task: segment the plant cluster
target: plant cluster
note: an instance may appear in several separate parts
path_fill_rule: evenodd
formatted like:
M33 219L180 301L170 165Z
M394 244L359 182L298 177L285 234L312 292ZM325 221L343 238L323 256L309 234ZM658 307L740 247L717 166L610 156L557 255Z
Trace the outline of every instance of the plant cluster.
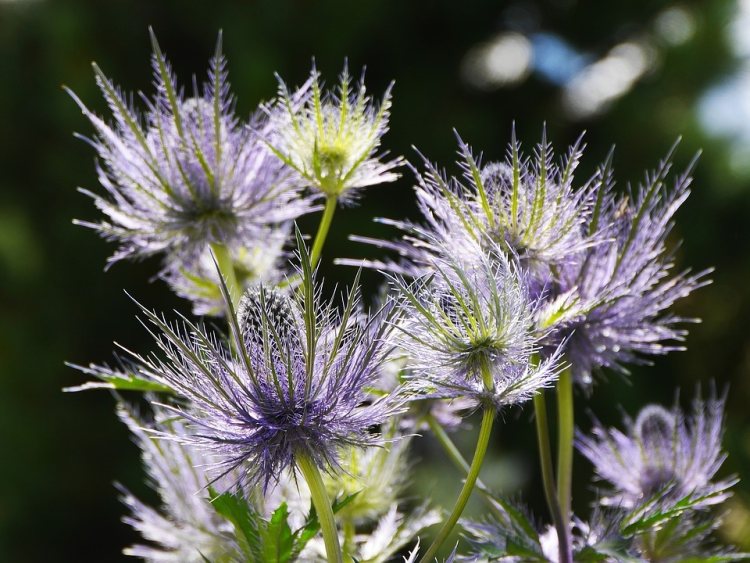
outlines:
M105 218L84 223L118 246L109 262L159 255L163 263L158 275L191 304L193 314L170 319L139 303L143 323L154 339L154 350L144 355L124 349L114 365L76 366L94 379L74 389L114 389L119 416L132 433L161 506L148 506L120 487L129 523L144 539L124 552L151 561L250 562L434 560L456 526L463 532L448 561L697 561L732 561L745 557L714 540L718 508L737 479L716 477L725 456L721 448L724 397L713 390L694 401L691 412L649 404L620 430L596 423L588 434L574 428L574 387L590 398L597 377L681 348L687 320L672 313L673 304L707 282L707 273L676 272L668 239L675 213L689 194L690 169L670 180L671 152L640 185L624 194L615 188L610 157L589 180L575 178L584 147L580 140L558 159L545 136L529 155L512 136L505 161L485 163L458 137L459 176L451 176L426 159L413 169L421 222L381 219L399 232L393 241L352 237L390 253L380 261L341 259L337 262L381 270L387 283L376 306L366 307L358 290L359 271L344 298L324 299L316 269L338 205L355 201L362 188L397 179L405 161L378 152L389 119L390 87L378 104L344 69L336 89L326 90L315 67L302 87L290 88L279 79L278 95L245 120L236 115L220 39L205 84L184 92L152 33L155 94L135 104L95 65L93 71L114 118L106 122L71 94L93 126L100 192L88 193ZM478 477L498 415L515 406L533 409L550 525L540 524L522 505L489 489ZM403 496L410 474L409 443L421 435L436 439L464 482L454 506L449 510ZM573 448L594 464L599 497L587 518L571 513ZM467 462L450 438L474 411L482 414L474 458ZM323 210L311 248L294 223L298 217ZM487 516L476 522L461 518L472 493L486 500ZM556 398L557 456L553 462L546 400ZM142 392L140 410L125 399L125 392ZM420 547L418 535L435 538Z

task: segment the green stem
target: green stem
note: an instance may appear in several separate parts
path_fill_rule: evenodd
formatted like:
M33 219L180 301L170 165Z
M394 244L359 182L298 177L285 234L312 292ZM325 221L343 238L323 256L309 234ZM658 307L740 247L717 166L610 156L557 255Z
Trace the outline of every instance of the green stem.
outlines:
M326 198L326 202L324 210L313 245L310 256L312 266L315 267L320 257L322 249L328 233L337 205L337 197L334 195L328 195Z
M569 529L571 517L572 477L573 455L574 423L573 390L572 372L568 366L560 375L557 385L558 433L557 484L558 497L564 525Z
M224 244L215 242L210 244L211 249L218 265L219 270L225 281L231 297L233 306L236 308L239 303L242 293L242 288L238 282L234 265L229 249Z
M537 436L545 497L558 535L559 563L572 563L572 554L570 544L569 530L564 525L561 511L556 492L547 418L547 408L543 389L535 395L533 400L534 404Z
M424 417L430 429L447 454L449 458L459 470L466 474L470 473L470 466L445 430L430 412ZM490 509L499 520L502 516L502 514L493 500L492 494L488 487L478 477L475 486L478 491L482 493Z
M326 491L319 469L313 460L306 454L297 454L296 459L297 466L300 470L307 484L311 494L311 499L317 513L326 549L327 558L329 563L343 563L342 555L335 521L330 500Z
M482 423L473 459L461 492L450 515L443 525L424 556L420 559L420 563L432 561L441 545L445 542L464 510L478 477L487 449L496 412L493 406L484 407Z
M347 563L350 563L354 561L350 554L354 552L354 544L356 529L355 531L355 526L351 518L346 518L342 525L344 537L344 544L343 546L344 558Z

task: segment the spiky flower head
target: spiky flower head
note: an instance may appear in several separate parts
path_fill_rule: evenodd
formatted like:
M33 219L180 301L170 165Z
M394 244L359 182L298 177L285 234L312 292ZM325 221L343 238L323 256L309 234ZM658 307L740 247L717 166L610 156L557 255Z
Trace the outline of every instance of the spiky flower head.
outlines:
M625 432L613 428L605 429L597 421L590 436L577 435L577 447L593 464L598 476L610 486L602 500L603 504L631 508L655 499L667 499L675 502L687 497L694 499L692 504L698 508L722 502L729 495L728 489L736 480L728 479L713 481L715 475L726 457L721 448L724 400L713 396L706 401L700 398L694 399L692 413L687 416L676 406L671 411L657 405L649 405L643 408L635 420L627 418Z
M394 181L399 175L393 170L402 164L401 158L383 162L384 155L375 154L388 127L392 85L388 87L379 107L374 106L366 92L363 80L353 86L346 65L341 75L337 91L324 93L318 71L313 67L309 80L297 93L291 94L284 82L279 79L279 96L267 110L271 125L268 143L276 155L299 174L303 182L327 196L348 199L354 198L354 189Z
M289 237L290 225L287 224L268 229L260 241L250 241L251 245L237 245L228 249L236 280L240 288L249 288L260 283L272 285L282 281L285 273L281 266L286 254L284 249ZM206 248L195 261L187 264L180 260L169 261L163 275L176 294L191 301L195 315L222 315L226 312L221 292L219 274L215 266L214 257L210 248Z
M636 191L624 196L614 195L610 160L600 168L593 182L600 186L595 214L588 228L595 231L601 223L606 225L606 240L584 250L577 259L562 265L556 290L558 294L572 293L578 300L580 314L568 316L568 322L556 333L556 343L567 338L566 351L578 382L588 386L592 381L592 372L602 367L613 368L626 373L626 364L645 363L647 357L683 349L680 344L687 332L679 325L690 320L669 312L674 303L705 284L708 271L692 274L688 271L674 273L674 251L667 246L667 238L672 229L674 214L689 195L691 166L675 179L673 188L669 189L667 182L672 150L655 171L647 175L645 183Z
M88 193L108 219L98 223L80 222L119 244L117 252L109 259L110 263L126 258L137 258L163 253L174 259L189 263L198 258L209 244L216 243L232 247L259 239L270 225L292 219L309 210L307 201L298 197L288 180L290 173L267 148L258 135L235 117L226 72L226 62L221 52L221 36L203 89L187 97L179 90L174 76L152 33L156 96L146 100L145 115L139 114L125 95L94 65L97 82L113 114L114 123L110 125L92 112L71 92L73 97L96 130L96 137L90 141L99 156L98 175L106 195ZM268 126L266 119L256 116L252 128L263 132Z
M399 327L398 344L410 355L413 374L408 375L408 384L416 393L417 397L443 398L466 397L478 403L493 405L497 408L527 400L540 389L552 383L557 376L555 355L540 365L532 365L531 357L537 342L533 327L534 306L528 295L521 272L500 254L496 254L468 267L456 260L447 260L435 265L436 273L416 280L412 285L394 277L394 283L401 296L405 313Z
M491 162L483 166L481 156L475 157L468 145L459 138L459 165L463 172L462 177L448 176L425 158L425 172L418 174L416 190L418 205L426 222L422 225L408 222L381 220L397 227L404 232L402 240L394 243L358 238L365 242L379 244L400 254L405 261L399 269L412 273L429 270L436 257L445 248L454 253L465 252L467 243L476 243L481 251L486 244L499 246L509 255L516 257L532 275L532 281L538 278L539 290L552 278L557 265L569 261L578 252L597 242L596 233L588 233L585 228L594 207L595 191L591 184L574 187L574 175L583 151L580 138L569 150L565 158L556 163L545 131L532 159L524 156L516 139L514 131L505 162Z
M140 533L152 545L135 545L125 550L125 554L156 563L202 563L208 559L219 562L241 561L239 550L234 538L232 525L216 512L204 490L211 480L204 469L209 460L200 451L175 441L159 441L152 433L167 433L176 437L185 437L187 433L184 423L177 421L167 421L148 423L140 418L125 405L121 404L118 409L118 415L128 427L141 451L144 464L153 487L158 493L162 503L160 511L148 506L123 489L123 501L132 513L123 520ZM165 410L157 408L156 417L165 417Z
M326 471L338 467L338 453L341 447L378 444L382 439L371 430L397 411L399 407L390 396L373 400L366 390L377 378L378 368L389 352L384 338L389 328L390 311L382 311L370 318L357 311L357 289L351 292L339 316L332 302L321 304L314 283L308 254L298 232L302 269L302 289L290 294L262 284L245 292L237 314L232 306L226 287L222 282L232 336L232 346L228 348L213 334L187 320L180 326L171 326L156 314L144 309L145 316L156 327L158 344L166 359L138 358L141 373L188 401L188 405L169 407L180 417L188 421L194 432L181 440L214 456L213 473L240 472L240 481L251 484L261 483L266 487L277 480L284 469L294 469L297 456L304 455Z

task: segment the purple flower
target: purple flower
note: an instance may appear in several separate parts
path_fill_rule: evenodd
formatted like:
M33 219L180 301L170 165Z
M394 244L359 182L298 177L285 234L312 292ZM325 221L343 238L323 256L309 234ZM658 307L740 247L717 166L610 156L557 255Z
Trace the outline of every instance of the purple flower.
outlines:
M179 87L152 33L156 95L151 99L144 98L146 110L142 116L109 79L94 65L97 81L113 113L114 123L109 125L86 108L74 94L69 92L95 127L96 135L90 142L99 156L98 175L106 194L102 196L88 192L108 219L98 223L80 222L119 244L118 250L109 260L109 264L125 258L137 258L163 253L173 260L190 265L199 258L210 243L219 243L232 248L250 245L263 239L269 227L294 218L309 210L308 201L299 198L289 182L290 173L267 148L259 136L235 117L220 40L203 89L186 98ZM251 120L253 130L264 132L269 124L257 115Z
M391 270L412 275L429 270L444 248L454 255L465 254L469 249L498 245L508 254L518 258L540 290L554 276L555 268L562 263L566 263L579 252L597 242L598 232L589 233L586 229L596 202L595 186L590 183L574 189L574 173L582 154L581 140L573 145L559 165L555 163L553 154L544 134L531 160L522 154L514 133L505 162L482 165L481 158L475 158L468 146L459 137L461 178L449 177L425 158L425 172L417 175L418 185L416 189L418 204L426 223L421 224L380 219L385 223L394 225L404 232L402 241L388 242L356 237L356 239L396 251L405 262L398 264L377 264Z
M163 276L176 294L191 301L195 315L225 315L224 301L221 294L219 274L215 266L214 259L211 249L207 247L197 259L187 264L179 260L168 261ZM262 282L270 285L282 282L285 273L281 265L287 256L285 249L289 236L291 225L286 224L273 228L268 228L262 239L255 241L246 241L246 245L231 247L230 254L238 284L242 287L250 287Z
M141 558L151 562L190 562L201 563L207 560L240 561L239 548L235 543L233 526L216 511L209 501L207 492L199 494L211 481L204 468L210 461L199 451L175 440L169 441L158 440L149 433L169 434L181 439L188 435L185 425L178 421L146 423L122 403L118 409L118 415L131 431L142 453L142 458L153 488L158 492L162 505L160 511L148 506L123 489L123 501L132 513L123 520L140 533L143 538L155 545L135 545L125 550L125 554ZM156 416L164 418L167 413L161 408L156 408Z
M666 240L672 228L674 214L689 195L690 168L677 178L671 191L667 188L666 178L670 169L670 153L637 192L626 196L616 196L612 191L611 172L608 161L599 171L594 182L601 186L594 220L589 226L590 230L597 229L599 224L607 225L604 242L587 248L576 259L560 266L559 282L554 291L559 293L572 292L579 301L579 314L557 333L556 342L567 338L565 351L579 383L591 384L591 372L603 366L625 372L625 364L643 362L643 355L658 355L683 348L677 343L684 339L687 332L678 325L689 320L667 311L679 299L707 283L704 272L692 275L687 271L673 273L673 252L667 248Z
M155 314L144 309L146 316L158 331L157 342L165 358L137 358L141 374L169 388L189 404L169 407L179 416L190 422L191 434L180 440L213 456L215 475L237 470L242 482L267 485L277 481L282 470L294 467L297 454L312 458L323 469L337 468L337 451L343 446L363 446L381 443L381 438L372 430L400 409L393 397L374 399L366 391L377 379L380 366L390 352L384 339L389 329L390 308L368 317L357 311L357 291L351 292L339 317L333 302L320 304L313 283L308 254L301 250L304 275L302 289L291 294L263 285L247 290L235 315L225 291L233 342L229 349L216 336L186 320L181 326L171 326Z
M734 479L711 481L726 457L721 448L724 399L713 396L708 400L696 399L693 403L693 413L687 416L676 406L671 411L656 405L644 406L635 421L626 418L627 431L623 432L613 428L605 429L597 421L590 436L577 435L577 447L593 464L599 477L610 484L611 488L601 503L629 509L655 498L668 498L675 502L688 496L696 500L692 505L699 507L720 503L729 496L727 489L735 483Z
M406 374L407 384L416 394L415 398L470 398L476 403L491 404L498 408L528 400L540 389L553 383L557 376L557 355L537 366L530 359L536 348L537 338L533 329L534 305L527 295L527 289L520 271L500 254L495 254L468 268L454 260L435 264L436 274L417 279L412 285L394 277L394 284L400 293L405 312L399 324L398 344L410 357L410 372Z

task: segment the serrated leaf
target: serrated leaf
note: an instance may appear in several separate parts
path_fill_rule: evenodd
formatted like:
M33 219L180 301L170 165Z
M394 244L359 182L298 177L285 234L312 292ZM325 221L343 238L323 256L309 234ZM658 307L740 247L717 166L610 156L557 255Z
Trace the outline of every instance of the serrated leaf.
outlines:
M681 516L705 500L715 496L720 493L711 493L711 494L693 497L694 496L687 496L665 507L659 506L661 499L660 497L655 497L637 509L624 520L621 529L622 536L629 537L652 530L656 527L668 521Z
M261 529L265 528L265 524L260 517L253 509L246 500L239 495L230 493L225 493L217 496L214 490L209 487L209 493L212 498L212 504L217 513L224 517L233 524L237 540L244 555L253 563L265 563L264 553L261 538Z
M535 528L522 511L515 507L512 503L498 495L492 495L492 500L497 503L511 520L515 524L532 539L539 541L538 534Z
M294 536L288 522L289 511L286 503L282 503L273 513L270 520L263 526L261 534L263 547L264 559L267 563L287 563L293 560L292 556L294 549Z
M310 540L317 534L320 529L320 525L315 508L311 503L307 519L304 525L293 533L293 548L291 554L292 560L296 559ZM336 498L332 504L332 510L334 514L341 510L353 500L360 492L357 492L341 498Z

